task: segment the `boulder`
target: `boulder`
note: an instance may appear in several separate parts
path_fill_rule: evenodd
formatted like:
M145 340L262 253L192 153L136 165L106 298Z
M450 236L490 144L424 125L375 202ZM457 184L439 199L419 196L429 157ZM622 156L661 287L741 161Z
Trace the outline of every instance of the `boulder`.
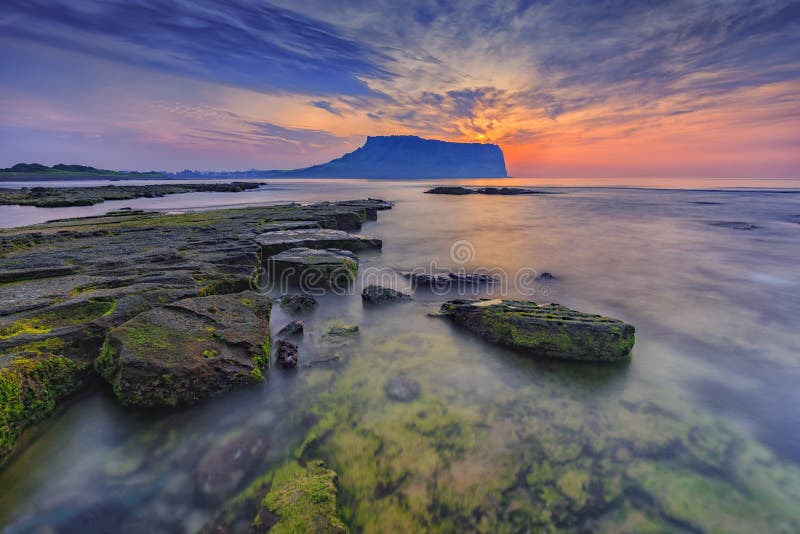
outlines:
M267 271L272 279L293 284L299 284L305 287L311 287L329 284L347 283L353 280L358 270L358 261L355 255L347 250L333 249L292 248L279 253L267 259Z
M109 332L100 355L95 362L95 369L112 385L117 398L125 405L149 407L191 404L234 388L262 381L268 367L269 323L271 303L253 292L247 291L241 293L189 298L142 313Z
M318 301L311 295L307 293L299 293L297 294L283 296L281 300L281 307L291 313L306 313L314 310L318 305Z
M405 301L411 300L411 296L407 294L394 289L376 285L369 285L362 290L362 299L366 302L374 304Z
M287 369L296 367L299 359L298 345L286 339L277 339L277 361L280 366Z
M256 240L261 249L263 257L268 257L289 249L298 248L310 248L314 249L325 248L343 249L349 251L356 251L373 248L381 248L382 244L381 240L347 233L341 230L327 229L295 229L266 232L258 236Z
M278 336L283 338L295 336L302 336L304 332L304 320L292 320L278 332Z
M531 355L559 359L605 362L627 358L634 344L634 327L619 320L572 310L558 304L539 304L529 301L471 299L450 301L442 305L441 313L455 322L494 343L505 345Z

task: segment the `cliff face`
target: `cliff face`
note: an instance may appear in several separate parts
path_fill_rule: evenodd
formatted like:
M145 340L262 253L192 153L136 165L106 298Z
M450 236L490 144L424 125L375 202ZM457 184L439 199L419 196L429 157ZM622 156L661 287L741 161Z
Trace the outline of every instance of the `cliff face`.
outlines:
M491 144L465 143L457 143L425 139L415 136L376 136L368 137L365 145L352 152L327 163L306 168L282 172L280 175L302 177L382 178L483 178L507 176L503 153L499 146Z

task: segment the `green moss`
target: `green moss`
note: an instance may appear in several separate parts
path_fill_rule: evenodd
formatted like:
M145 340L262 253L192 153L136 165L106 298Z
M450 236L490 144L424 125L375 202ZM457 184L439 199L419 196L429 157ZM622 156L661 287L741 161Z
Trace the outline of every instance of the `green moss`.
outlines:
M16 353L27 352L44 353L61 354L65 347L67 347L67 342L59 337L55 336L44 339L35 341L7 349L3 352L10 353Z
M20 319L10 325L0 329L0 340L9 339L24 334L36 335L50 332L54 329L67 326L83 324L110 314L115 310L116 301L112 300L91 299L80 303L58 307L27 318Z
M77 364L71 360L62 357L49 355L32 355L34 356L14 359L7 366L0 369L0 463L4 460L11 451L17 438L24 428L50 415L55 409L58 401L73 393L82 386L86 379L88 366Z
M275 471L270 490L263 501L263 506L270 512L278 516L279 520L269 531L277 534L303 532L316 533L343 533L347 530L340 516L337 501L337 475L320 461L309 462L305 468L295 462L291 461ZM260 526L261 518L257 516L254 523L256 529Z
M198 296L202 297L207 296L214 295L238 293L250 289L250 279L242 277L227 277L222 279L202 280L197 282L202 285L198 291ZM252 304L246 304L249 306Z
M249 376L253 382L262 382L264 378L261 369L258 367L254 367L249 374Z

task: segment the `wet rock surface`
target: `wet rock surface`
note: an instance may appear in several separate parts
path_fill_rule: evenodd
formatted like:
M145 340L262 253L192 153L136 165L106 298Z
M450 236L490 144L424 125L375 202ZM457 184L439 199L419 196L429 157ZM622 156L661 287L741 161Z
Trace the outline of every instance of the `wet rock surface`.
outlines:
M109 200L125 200L144 197L148 198L161 197L166 195L195 192L240 192L256 189L267 184L250 182L233 182L229 183L194 184L188 183L140 185L113 185L90 187L39 187L15 189L0 188L0 205L29 205L39 207L54 207L85 206L97 204Z
M530 355L558 359L604 362L626 359L634 345L634 327L616 319L576 311L557 304L539 304L529 301L475 299L452 300L442 305L441 313L457 323L491 342L511 347Z
M95 369L111 384L118 399L125 405L149 407L186 405L244 385L261 382L268 367L264 347L269 345L269 323L271 302L247 290L241 293L191 298L145 312L109 332L101 353L95 363Z
M297 344L287 339L277 339L276 351L277 363L282 367L288 369L294 368L297 366L299 359L299 350Z
M358 260L354 253L346 250L332 249L292 248L271 256L267 261L267 275L279 281L310 287L331 284L343 284L353 280L358 270Z
M373 304L378 304L394 302L401 302L411 300L411 296L407 294L391 288L377 285L369 285L363 289L361 294L363 301Z
M455 195L469 195L474 194L497 195L525 195L554 194L551 192L512 187L474 187L452 186L437 186L424 192L430 194Z

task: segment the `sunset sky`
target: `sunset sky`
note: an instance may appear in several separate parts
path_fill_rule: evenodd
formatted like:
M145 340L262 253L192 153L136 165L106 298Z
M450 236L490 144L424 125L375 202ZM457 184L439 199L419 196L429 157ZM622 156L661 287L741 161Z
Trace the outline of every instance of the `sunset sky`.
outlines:
M361 145L367 135L411 134L448 140L497 142L504 150L510 174L517 176L588 176L800 178L800 1L534 1L374 0L335 2L328 0L231 1L143 0L2 0L0 10L0 167L20 162L80 163L109 168L145 170L291 168L327 161Z

